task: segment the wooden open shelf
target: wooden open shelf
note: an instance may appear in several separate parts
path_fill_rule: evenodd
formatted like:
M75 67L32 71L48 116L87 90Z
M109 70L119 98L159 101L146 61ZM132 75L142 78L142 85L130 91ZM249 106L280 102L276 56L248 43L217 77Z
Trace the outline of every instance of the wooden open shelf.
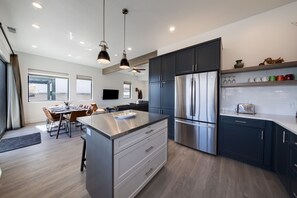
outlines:
M273 86L290 85L297 85L297 80L286 80L284 81L276 81L260 82L254 82L240 83L236 83L224 84L220 86L222 87L244 87L261 86Z
M240 68L235 69L223 70L222 69L221 74L228 74L235 73L246 72L257 71L266 70L279 69L290 68L297 67L297 61L292 61L294 62L287 62L279 64L267 65L259 66L255 66ZM250 83L249 83L247 84L252 84ZM261 83L263 83L262 81Z

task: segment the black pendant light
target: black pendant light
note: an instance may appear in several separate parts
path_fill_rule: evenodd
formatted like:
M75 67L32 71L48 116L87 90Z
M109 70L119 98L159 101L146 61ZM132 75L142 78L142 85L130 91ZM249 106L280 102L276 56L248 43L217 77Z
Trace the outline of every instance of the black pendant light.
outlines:
M123 58L121 60L120 64L120 68L123 69L128 69L130 68L129 63L127 59L127 57L125 49L125 43L126 27L126 14L128 14L128 9L124 8L122 11L122 12L124 15L124 43Z
M106 42L105 39L105 0L103 0L103 39L100 43L101 50L99 54L98 55L97 59L98 63L105 64L109 64L110 62L110 57L108 53L107 52L108 47Z

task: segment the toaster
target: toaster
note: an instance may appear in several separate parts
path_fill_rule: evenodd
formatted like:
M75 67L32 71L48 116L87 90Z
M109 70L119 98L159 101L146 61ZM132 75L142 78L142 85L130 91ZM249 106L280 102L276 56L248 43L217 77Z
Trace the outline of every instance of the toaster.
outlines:
M238 104L236 109L237 113L248 114L255 114L255 105L253 104L244 103L240 103Z

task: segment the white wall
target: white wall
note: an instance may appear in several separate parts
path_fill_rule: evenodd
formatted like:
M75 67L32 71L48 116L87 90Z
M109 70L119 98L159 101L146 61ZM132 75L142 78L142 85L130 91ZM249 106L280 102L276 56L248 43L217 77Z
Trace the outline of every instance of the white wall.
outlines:
M262 63L265 58L270 57L274 58L283 57L287 63L287 61L295 61L297 56L297 26L292 25L291 22L297 21L297 2L294 2L267 12L230 24L214 30L188 39L160 49L158 51L158 55L164 54L173 51L209 40L220 37L222 38L223 47L222 60L222 69L232 69L235 63L235 60L242 59L245 64L245 67L258 65L261 61ZM195 25L195 21L193 18L193 25Z
M69 100L73 102L73 104L89 104L92 102L96 102L99 107L103 107L119 105L124 104L135 103L137 99L137 92L135 92L135 87L145 90L145 83L139 80L133 76L119 73L115 73L107 75L102 75L102 70L100 69L71 63L48 58L24 53L18 52L19 57L23 94L23 98L25 117L25 122L28 123L43 121L45 118L42 108L43 107L51 106L57 104L63 104L63 101L34 102L28 102L28 68L34 69L57 72L69 74L69 86L70 96ZM83 101L76 101L76 74L88 76L91 76L93 80L93 100ZM104 88L111 89L119 89L119 100L102 100L102 91ZM132 99L122 99L122 89L124 81L128 81L132 83ZM147 98L146 93L142 94Z
M222 59L222 69L232 69L237 59L243 59L245 67L257 65L268 57L276 58L280 57L284 58L285 62L296 61L297 57L297 26L290 24L297 21L297 1L267 12L230 24L214 30L188 39L160 49L158 51L158 55L163 54L200 43L216 38L221 37L223 46ZM223 88L221 94L221 110L226 110L233 111L238 103L252 103L256 105L256 112L261 113L271 114L290 115L295 116L297 109L297 86L273 86L269 87L250 87L228 88ZM290 73L294 73L297 79L297 70L293 71L274 71L255 73L244 74L243 76L238 76L237 80L243 80L247 81L248 77L283 74Z

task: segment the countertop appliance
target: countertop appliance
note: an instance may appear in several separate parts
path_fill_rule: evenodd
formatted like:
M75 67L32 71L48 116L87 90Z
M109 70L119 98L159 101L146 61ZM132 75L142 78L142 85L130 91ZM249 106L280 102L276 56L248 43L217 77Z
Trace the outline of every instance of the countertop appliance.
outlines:
M255 114L255 106L254 104L244 103L240 103L238 104L236 109L237 113L248 114Z
M218 105L217 107L218 99L218 71L213 71L211 72L199 73L183 75L175 77L175 140L176 142L201 151L215 155L217 154L217 121Z

